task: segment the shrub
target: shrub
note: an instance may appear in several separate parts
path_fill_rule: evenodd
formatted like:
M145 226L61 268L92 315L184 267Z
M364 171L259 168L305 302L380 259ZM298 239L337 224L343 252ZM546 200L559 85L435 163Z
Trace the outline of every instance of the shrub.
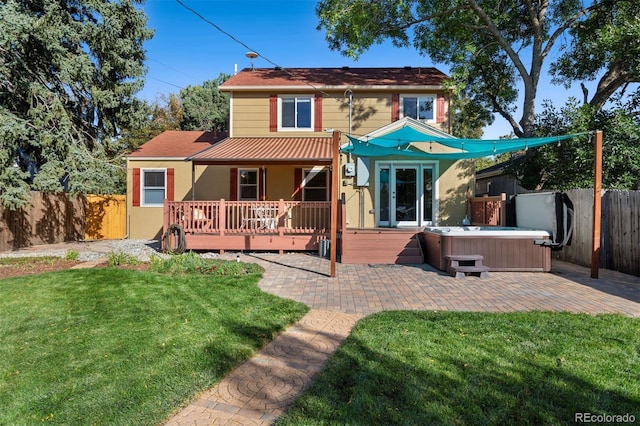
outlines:
M165 258L158 256L152 256L150 260L150 270L159 273L182 274L200 274L220 276L235 276L251 274L259 274L263 272L263 268L256 264L215 259L205 259L190 251L189 252Z
M74 261L79 259L80 254L77 250L73 249L70 249L65 253L64 258L66 260L72 260Z
M124 265L129 265L133 266L138 265L141 263L136 257L130 254L121 251L116 252L110 252L108 255L108 264L112 267Z

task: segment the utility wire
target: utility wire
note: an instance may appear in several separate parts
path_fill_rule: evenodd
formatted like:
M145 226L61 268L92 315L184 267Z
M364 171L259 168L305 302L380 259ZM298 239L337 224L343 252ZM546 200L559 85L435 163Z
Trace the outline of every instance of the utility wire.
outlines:
M184 3L180 0L175 0L178 4L195 15L200 19L245 48L249 51L254 52L260 57L275 67L278 68L287 74L295 80L299 81L310 87L319 93L324 95L337 101L344 101L344 97L340 98L326 92L310 83L304 79L295 75L283 67L279 65L267 57L263 55L220 27L197 11Z

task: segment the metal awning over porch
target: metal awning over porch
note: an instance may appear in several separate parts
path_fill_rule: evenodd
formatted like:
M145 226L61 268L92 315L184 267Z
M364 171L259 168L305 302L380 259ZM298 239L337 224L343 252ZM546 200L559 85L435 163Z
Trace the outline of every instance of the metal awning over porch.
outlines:
M186 159L198 165L221 164L314 164L331 164L332 158L332 138L328 137L234 137L225 139L204 150Z

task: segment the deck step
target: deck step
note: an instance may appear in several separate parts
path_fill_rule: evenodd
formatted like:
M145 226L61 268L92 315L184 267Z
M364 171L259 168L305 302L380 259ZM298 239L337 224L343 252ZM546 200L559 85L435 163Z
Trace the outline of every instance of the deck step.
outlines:
M488 278L490 268L483 265L483 255L473 254L471 255L449 255L445 256L448 264L447 271L456 278L464 278L467 273L479 273L481 278Z

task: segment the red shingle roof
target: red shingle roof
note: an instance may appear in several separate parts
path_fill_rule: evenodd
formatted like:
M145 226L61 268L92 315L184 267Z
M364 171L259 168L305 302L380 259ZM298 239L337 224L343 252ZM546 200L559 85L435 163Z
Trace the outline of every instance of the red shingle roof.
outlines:
M226 137L226 134L216 134L212 132L194 131L165 131L142 145L135 151L130 154L129 157L161 157L184 158L199 152L209 147L216 142Z
M430 67L378 68L287 68L286 70L273 68L243 69L220 86L221 90L231 90L254 89L261 87L307 87L311 85L318 88L362 86L366 87L395 86L441 86L448 77L436 68Z
M207 150L194 155L190 158L196 163L246 163L267 161L271 163L276 162L298 163L307 162L326 163L332 160L332 138L328 137L238 137L226 139L216 144Z

